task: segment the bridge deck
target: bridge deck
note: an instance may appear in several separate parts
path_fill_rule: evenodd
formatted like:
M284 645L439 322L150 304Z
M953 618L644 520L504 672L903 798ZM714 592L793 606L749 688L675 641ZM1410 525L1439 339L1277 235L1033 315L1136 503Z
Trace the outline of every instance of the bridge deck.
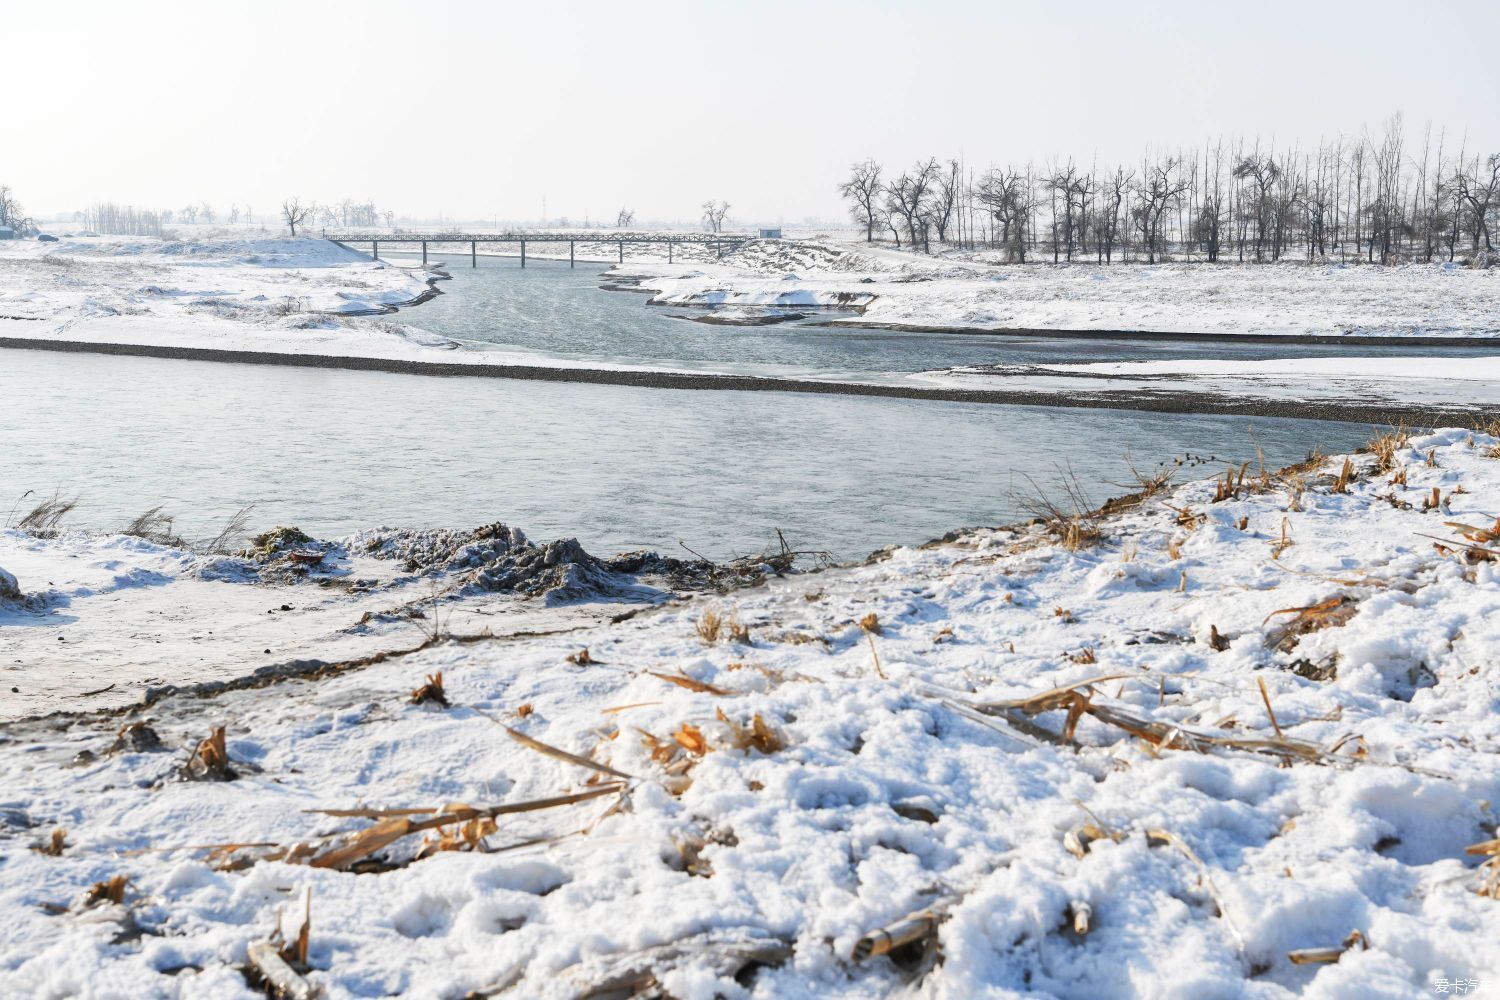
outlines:
M569 244L569 264L574 266L577 244L616 244L620 263L624 262L626 245L664 244L667 248L669 263L673 258L673 247L682 244L711 246L721 258L727 245L731 250L758 237L749 234L729 233L691 233L669 234L611 233L604 231L557 233L508 232L504 233L431 233L409 232L386 233L322 231L323 238L346 246L351 243L370 243L372 258L379 259L380 244L420 244L423 266L428 264L428 244L469 244L472 267L477 267L479 243L514 243L519 245L521 266L526 267L526 246L528 242L565 243Z
M685 233L647 234L611 233L606 231L567 233L508 232L504 233L432 233L410 232L380 233L323 231L322 238L341 243L411 243L415 242L444 243L542 242L583 243L699 243L706 244L743 242L758 239L757 235L742 233Z

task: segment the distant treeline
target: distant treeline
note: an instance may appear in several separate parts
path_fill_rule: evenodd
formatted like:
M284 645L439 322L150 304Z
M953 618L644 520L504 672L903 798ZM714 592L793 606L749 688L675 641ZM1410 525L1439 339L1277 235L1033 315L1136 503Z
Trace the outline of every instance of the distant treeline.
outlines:
M190 203L177 210L148 210L106 202L99 202L72 215L81 229L104 234L162 238L166 228L174 224L215 224L222 221L232 226L243 224L254 225L257 220L250 207L231 204L227 212L220 213L209 202ZM307 205L302 210L308 218L315 218L327 227L370 227L391 224L395 213L378 210L373 201L346 198L336 203Z
M873 159L855 165L839 189L869 240L885 237L929 251L933 242L1002 250L1010 261L1202 260L1206 261L1363 260L1374 263L1491 258L1500 210L1500 155L1457 149L1427 128L1420 147L1408 145L1399 114L1387 122L1381 134L1324 141L1308 150L1240 139L1218 139L1197 150L1145 154L1137 164L1105 167L1068 160L974 171L957 160L926 159L894 177Z

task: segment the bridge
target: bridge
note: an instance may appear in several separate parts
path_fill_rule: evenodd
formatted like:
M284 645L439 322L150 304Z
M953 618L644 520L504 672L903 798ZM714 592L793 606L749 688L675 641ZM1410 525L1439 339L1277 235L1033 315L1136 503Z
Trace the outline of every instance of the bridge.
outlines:
M726 247L733 249L758 237L752 234L722 233L642 234L600 232L594 233L547 233L514 231L501 233L456 233L396 232L381 234L323 230L323 238L347 247L352 243L370 243L372 258L379 260L379 244L420 244L423 266L428 263L428 244L453 245L469 244L472 267L477 267L477 245L481 243L518 243L521 266L526 267L526 243L569 243L569 266L575 265L576 244L616 244L620 262L624 262L626 245L667 245L668 263L672 262L674 247L682 244L714 246L717 256L722 257Z

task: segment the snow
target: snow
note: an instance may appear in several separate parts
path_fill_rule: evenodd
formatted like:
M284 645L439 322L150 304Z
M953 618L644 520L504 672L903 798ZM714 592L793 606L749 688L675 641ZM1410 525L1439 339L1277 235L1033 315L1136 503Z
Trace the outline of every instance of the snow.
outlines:
M859 310L859 315L836 318L834 324L958 330L1064 330L1320 336L1429 337L1500 336L1500 271L1434 264L1389 267L1287 263L1260 265L1188 263L1111 265L1030 263L1024 266L986 263L981 255L958 260L836 242L812 243L756 241L717 261L680 265L628 262L614 269L655 292L652 302L680 306L818 306Z
M1470 408L1480 413L1500 406L1500 356L1382 357L1337 356L1276 359L1189 359L959 367L920 373L915 378L922 383L946 387L1023 389L1077 395L1103 393L1175 394L1189 400L1211 397L1272 399L1342 403L1350 400Z
M378 261L320 239L224 238L179 241L105 236L68 236L52 244L23 240L0 242L0 336L27 339L407 358L434 357L451 342L413 328L352 317L391 312L430 293L427 273Z
M0 906L9 926L0 951L4 993L34 996L256 996L239 973L248 944L297 927L311 890L310 980L332 995L452 996L509 984L517 996L566 997L647 971L679 997L861 997L908 994L908 974L888 957L852 958L861 936L930 906L940 914L941 963L920 969L922 996L1414 997L1444 980L1500 977L1500 913L1465 847L1494 836L1500 744L1500 565L1457 537L1457 523L1482 536L1500 510L1500 438L1452 428L1398 444L1388 470L1357 454L1346 493L1336 489L1342 456L1263 479L1251 468L1236 496L1216 502L1213 481L1189 482L1104 518L1100 544L1070 551L1035 526L957 532L946 543L887 551L868 563L653 604L587 604L583 619L540 598L505 598L557 618L542 626L479 634L492 594L461 590L437 605L467 635L312 679L163 698L123 716L96 713L7 724L0 766ZM0 561L70 600L0 618L0 641L115 615L93 595L131 589L203 629L235 622L201 587L251 596L258 607L303 603L318 583L203 581L186 554L112 536L32 537L0 533ZM374 823L306 810L502 805L598 787L600 774L512 740L496 722L629 775L625 790L566 807L501 815L484 851L446 851L413 861L419 834L384 849L392 869L362 874L239 853L244 866L220 866L202 844L289 844ZM1077 722L1075 746L975 708L1099 677ZM179 781L189 749L224 724L235 781ZM1317 759L1281 758L1205 741L1276 738L1276 727ZM472 568L450 568L372 589L388 607L434 579L458 584ZM1344 596L1353 612L1300 634L1285 627L1303 610ZM127 721L149 721L168 750L107 749ZM1293 965L1288 951L1338 946L1355 929L1367 940L1332 964ZM733 616L749 636L708 642L700 633L705 607ZM81 904L90 884L128 874L125 906ZM413 704L408 692L441 670L451 708ZM1169 727L1157 747L1109 722L1105 711ZM1028 720L1063 741L1069 695ZM735 732L760 715L776 740L735 750ZM196 668L190 650L162 643L164 678ZM687 722L712 748L700 756L672 742ZM23 849L66 827L60 857ZM1070 850L1083 823L1110 833ZM286 636L284 658L324 640ZM749 949L768 962L733 978ZM1070 929L1085 903L1092 913L1087 935ZM387 630L383 649L413 649Z

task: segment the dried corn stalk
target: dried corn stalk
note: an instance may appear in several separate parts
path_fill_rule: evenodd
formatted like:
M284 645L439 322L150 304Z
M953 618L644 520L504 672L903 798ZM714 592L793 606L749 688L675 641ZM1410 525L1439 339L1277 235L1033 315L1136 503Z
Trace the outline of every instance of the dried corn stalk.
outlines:
M231 768L226 746L225 727L221 726L215 728L208 737L200 742L193 751L183 769L183 777L193 780L231 780L237 776L236 772Z
M702 681L697 680L684 674L671 674L654 671L646 671L652 676L692 691L720 696L731 695L730 691Z
M731 730L731 745L740 750L754 749L768 755L784 748L786 744L779 735L767 725L760 714L756 713L747 727L735 723L727 717L721 708L716 713L717 718Z
M1328 628L1342 626L1354 616L1358 609L1357 602L1343 594L1311 606L1280 609L1272 612L1263 620L1263 625L1277 615L1294 614L1294 618L1269 632L1265 644L1284 652L1290 651L1302 635Z
M409 699L411 704L419 705L431 702L446 708L449 704L444 687L442 671L426 676L426 682L421 686L411 691Z

